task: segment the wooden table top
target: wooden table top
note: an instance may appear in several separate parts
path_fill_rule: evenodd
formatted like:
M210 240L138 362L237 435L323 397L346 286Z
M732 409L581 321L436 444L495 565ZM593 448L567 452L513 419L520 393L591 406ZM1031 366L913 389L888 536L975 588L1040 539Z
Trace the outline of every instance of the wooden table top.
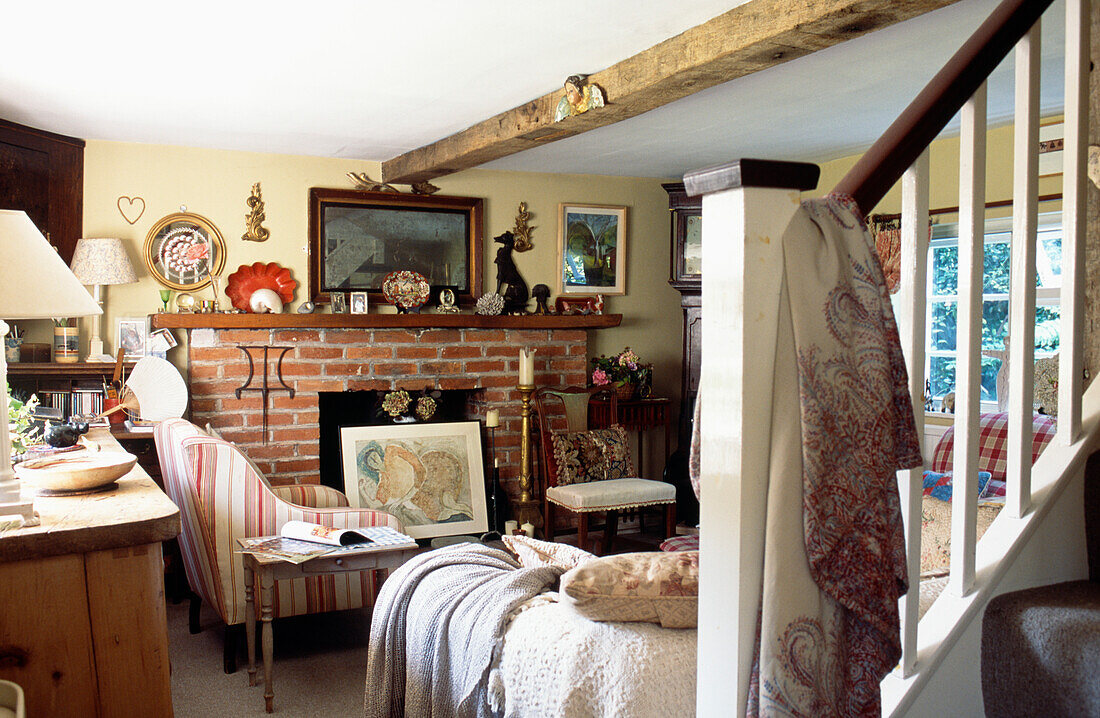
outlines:
M0 531L0 563L139 545L167 540L176 536L180 530L179 509L138 464L129 473L118 481L116 490L77 496L57 497L33 496L34 507L41 517L40 526ZM106 428L96 427L89 432L89 437L108 450L122 450ZM24 497L33 495L33 489L23 483Z

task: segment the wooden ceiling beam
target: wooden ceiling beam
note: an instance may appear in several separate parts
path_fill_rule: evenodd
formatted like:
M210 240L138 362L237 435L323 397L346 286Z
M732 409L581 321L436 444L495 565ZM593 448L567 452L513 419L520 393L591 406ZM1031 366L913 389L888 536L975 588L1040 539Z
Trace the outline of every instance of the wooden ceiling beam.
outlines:
M559 89L428 145L410 151L382 163L382 180L391 183L419 182L467 169L543 144L625 120L713 86L757 72L951 4L958 0L753 0L590 76L589 81L604 89L608 105L555 123L552 116L564 90Z

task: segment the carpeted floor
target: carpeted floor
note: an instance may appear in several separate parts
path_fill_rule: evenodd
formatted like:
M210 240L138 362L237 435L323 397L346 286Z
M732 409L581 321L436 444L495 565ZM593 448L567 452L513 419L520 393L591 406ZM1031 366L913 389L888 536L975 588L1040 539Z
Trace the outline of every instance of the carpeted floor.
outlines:
M338 716L362 716L370 619L370 610L363 610L281 619L274 623L274 715L291 717ZM188 632L188 607L186 601L168 605L169 652L172 666L172 693L176 718L261 717L268 715L264 710L262 670L258 670L258 686L249 688L242 640L238 672L228 675L223 672L223 628L215 613L204 606L201 633L192 635ZM262 666L257 644L257 668Z
M358 610L283 619L274 621L274 659L273 663L274 715L291 717L338 716L357 716L363 713L364 688L371 609ZM201 617L202 633L191 635L188 630L188 603L184 601L167 607L173 702L177 718L265 717L258 627L257 632L257 687L248 687L247 661L242 638L238 672L228 675L223 672L223 625L213 610L204 605ZM616 540L615 553L633 551L654 551L661 539L655 536L629 533ZM575 536L560 536L559 541L575 544Z

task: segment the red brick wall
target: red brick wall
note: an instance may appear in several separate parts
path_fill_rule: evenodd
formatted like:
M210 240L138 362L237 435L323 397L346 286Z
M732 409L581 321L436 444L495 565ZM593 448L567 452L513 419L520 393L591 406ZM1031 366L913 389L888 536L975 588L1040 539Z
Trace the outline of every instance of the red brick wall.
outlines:
M520 403L517 385L519 348L534 347L537 386L585 385L586 377L587 331L579 330L463 329L409 330L377 329L191 330L189 360L193 421L203 427L208 422L228 439L239 444L273 483L318 483L318 391L329 391L439 388L473 390L469 418L483 418L488 407L499 408L502 424L496 435L496 448L506 489L512 494L519 471ZM285 356L282 370L284 380L297 391L291 400L285 391L272 391L268 405L269 442L263 443L260 394L248 391L238 400L233 393L248 377L248 363L238 345L294 346ZM253 386L261 385L262 352L253 350L257 366ZM279 352L270 352L269 385L277 386L273 363ZM532 436L532 455L536 452Z

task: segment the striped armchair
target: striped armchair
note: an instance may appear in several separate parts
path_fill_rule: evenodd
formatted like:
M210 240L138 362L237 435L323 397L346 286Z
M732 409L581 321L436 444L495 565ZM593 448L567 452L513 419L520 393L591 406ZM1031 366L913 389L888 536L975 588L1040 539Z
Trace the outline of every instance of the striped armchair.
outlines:
M166 491L180 509L182 528L179 541L185 572L194 597L191 606L191 631L197 632L200 600L212 605L226 625L225 668L228 673L236 671L236 643L246 615L243 558L238 552L237 538L275 535L287 520L301 520L343 528L384 525L402 529L396 517L383 512L347 508L346 498L336 490L318 486L271 487L256 466L233 444L213 437L184 419L171 419L158 424L154 435ZM274 614L275 618L371 606L377 588L374 571L276 582ZM303 506L288 500L315 503L319 506Z

